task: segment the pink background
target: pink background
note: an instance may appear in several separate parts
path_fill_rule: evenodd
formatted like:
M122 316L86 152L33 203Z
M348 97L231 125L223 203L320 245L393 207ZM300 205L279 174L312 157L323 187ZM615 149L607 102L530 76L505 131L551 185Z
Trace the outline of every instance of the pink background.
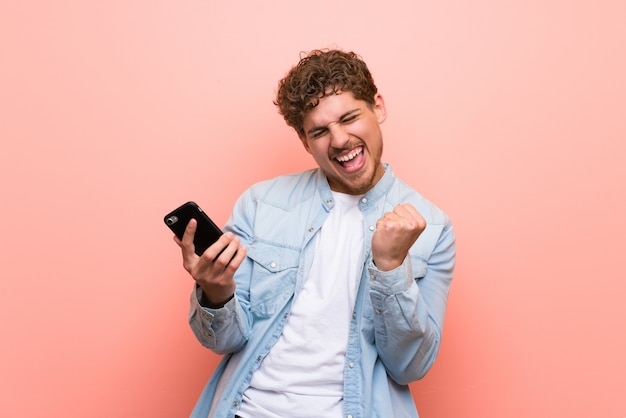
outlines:
M369 1L265 2L117 0L102 2L3 1L0 9L0 168L2 239L0 243L0 417L187 417L218 358L198 345L186 324L188 296L192 286L161 216L184 200L195 199L223 226L237 196L254 181L314 166L292 131L285 126L272 103L277 82L305 49L336 46L357 51L368 61L390 112L384 125L385 157L399 176L446 210L453 219L458 237L458 267L451 294L441 353L429 376L411 386L422 418L495 417L626 417L626 282L624 273L626 214L626 3L622 1Z

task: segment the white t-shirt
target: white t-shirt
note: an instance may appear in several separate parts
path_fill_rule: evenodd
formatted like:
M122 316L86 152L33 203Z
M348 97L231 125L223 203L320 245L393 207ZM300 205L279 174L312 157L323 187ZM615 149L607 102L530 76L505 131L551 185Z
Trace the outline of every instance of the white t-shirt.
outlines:
M361 261L363 246L363 217L357 203L361 197L333 192L335 204L321 229L311 269L300 292L296 296L291 312L281 336L252 377L251 385L244 393L239 415L244 418L261 418L342 417L343 374L349 327L362 268Z

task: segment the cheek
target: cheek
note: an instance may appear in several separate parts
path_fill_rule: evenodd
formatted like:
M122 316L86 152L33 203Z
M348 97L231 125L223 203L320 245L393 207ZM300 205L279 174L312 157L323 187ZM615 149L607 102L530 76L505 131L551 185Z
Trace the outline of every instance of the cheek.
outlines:
M382 144L382 134L380 130L380 126L377 124L371 124L360 130L361 137L366 142L369 147L380 147Z
M308 151L316 158L322 158L327 156L328 150L328 145L322 140L316 140L315 142L311 143L309 143L309 147Z
M319 165L322 165L327 161L328 157L326 152L322 152L321 150L317 149L312 149L311 154L316 161L317 161Z

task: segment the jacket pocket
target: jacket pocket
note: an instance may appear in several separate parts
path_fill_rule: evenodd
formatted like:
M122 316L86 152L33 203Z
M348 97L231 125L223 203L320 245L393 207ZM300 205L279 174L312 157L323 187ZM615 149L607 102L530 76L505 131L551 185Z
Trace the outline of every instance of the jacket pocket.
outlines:
M295 287L300 251L295 249L257 241L249 247L247 255L253 262L253 272L250 285L250 309L255 315L265 317L269 316L280 310L293 294Z
M417 280L421 279L425 277L428 270L428 263L420 257L415 256L411 255L411 265L414 279Z
M428 269L428 261L438 241L442 231L443 225L436 224L432 225L429 224L420 236L409 252L411 259L413 273L413 277L417 280L421 279L425 277Z

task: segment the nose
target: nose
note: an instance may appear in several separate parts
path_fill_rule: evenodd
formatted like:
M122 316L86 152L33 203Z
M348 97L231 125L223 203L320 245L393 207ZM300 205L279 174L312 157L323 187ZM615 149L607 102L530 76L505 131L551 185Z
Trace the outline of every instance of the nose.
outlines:
M328 126L330 137L330 145L334 148L342 149L349 141L350 136L347 131L346 127L339 123L333 123Z

